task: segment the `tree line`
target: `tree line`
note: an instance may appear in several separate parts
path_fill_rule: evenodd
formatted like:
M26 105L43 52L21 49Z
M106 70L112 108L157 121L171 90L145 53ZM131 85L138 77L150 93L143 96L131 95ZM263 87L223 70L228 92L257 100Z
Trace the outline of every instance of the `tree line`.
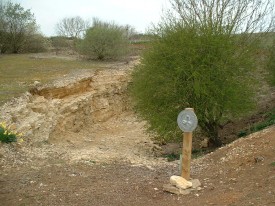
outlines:
M29 9L25 9L18 3L7 2L0 0L0 53L11 53L34 52L42 52L51 46L53 46L57 52L63 48L72 47L70 48L88 57L102 60L105 59L116 59L126 55L128 51L129 41L130 37L136 34L135 30L131 25L122 26L112 22L105 22L95 18L91 21L82 19L80 16L70 17L65 17L55 25L57 36L46 38L40 32L33 13ZM70 39L73 43L69 44Z
M117 24L113 22L106 22L101 20L97 18L93 18L92 22L83 20L81 17L77 16L76 17L64 18L59 22L57 23L56 28L57 33L62 37L68 38L74 41L74 45L75 49L80 53L85 55L89 58L93 58L101 60L106 59L116 59L120 58L124 56L128 53L129 49L129 41L132 36L136 34L135 30L132 26L128 25L122 26Z

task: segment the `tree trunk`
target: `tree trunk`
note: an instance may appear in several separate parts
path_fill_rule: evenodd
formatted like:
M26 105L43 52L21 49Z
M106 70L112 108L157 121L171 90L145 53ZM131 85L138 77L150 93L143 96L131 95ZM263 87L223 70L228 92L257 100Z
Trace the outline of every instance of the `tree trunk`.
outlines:
M214 146L219 147L222 145L222 142L219 136L218 129L219 129L219 125L215 122L210 122L205 125L205 130L206 130L208 135L210 139L209 138L210 144L211 142Z

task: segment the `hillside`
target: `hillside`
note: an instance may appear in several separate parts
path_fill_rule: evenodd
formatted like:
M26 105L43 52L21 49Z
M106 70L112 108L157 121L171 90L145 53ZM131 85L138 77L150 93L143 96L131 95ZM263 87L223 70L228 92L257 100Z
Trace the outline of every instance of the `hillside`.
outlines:
M270 127L262 131L240 139L211 153L192 161L191 177L199 179L202 183L202 190L193 192L186 196L177 196L162 191L162 186L168 182L170 176L178 173L178 161L168 162L163 158L154 156L162 149L153 142L151 138L146 132L146 122L139 120L128 104L127 89L131 67L139 61L137 60L128 64L117 64L108 69L93 71L84 70L55 81L51 84L38 86L19 98L9 102L1 108L1 117L25 134L23 143L0 144L0 205L152 205L232 205L275 205L275 127Z

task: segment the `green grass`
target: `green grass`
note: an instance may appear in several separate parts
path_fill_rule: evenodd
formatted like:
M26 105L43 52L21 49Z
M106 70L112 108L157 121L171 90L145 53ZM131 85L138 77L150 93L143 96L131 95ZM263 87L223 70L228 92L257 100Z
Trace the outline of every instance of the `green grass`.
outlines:
M39 81L43 83L47 83L59 77L61 77L75 70L80 69L95 69L104 67L104 63L98 62L79 60L70 60L58 58L34 58L30 55L26 54L21 54L19 55L0 55L0 105L14 97L18 96L29 89L29 85L35 81Z
M166 154L162 156L162 157L166 158L168 162L175 161L175 160L179 160L180 158L180 154L176 154L172 153L170 154Z
M255 132L262 130L270 126L275 125L275 108L273 109L265 115L266 117L266 118L263 122L257 123L251 126L249 129L243 130L238 133L238 137L243 137Z

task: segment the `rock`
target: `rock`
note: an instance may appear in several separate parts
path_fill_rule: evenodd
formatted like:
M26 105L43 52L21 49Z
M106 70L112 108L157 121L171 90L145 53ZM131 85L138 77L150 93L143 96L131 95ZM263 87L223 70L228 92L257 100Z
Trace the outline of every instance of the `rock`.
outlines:
M204 188L199 187L195 188L198 190L196 191L200 191Z
M191 193L191 189L186 189L184 190L180 189L180 194L183 195L187 195Z
M180 192L179 188L176 187L170 184L166 184L164 185L163 186L163 190L174 194L178 194L179 196Z
M36 87L41 86L41 82L37 81L34 81L33 85Z
M186 189L192 187L192 182L188 181L184 178L179 176L174 176L176 175L170 177L170 183L180 189Z
M237 179L235 178L230 178L230 182L236 183L237 181Z
M206 138L200 142L200 147L203 148L207 148L209 143L209 139Z
M260 156L254 158L255 163L257 163L263 161L264 161L264 157Z
M191 180L192 186L192 188L195 189L201 186L201 182L197 179L193 179Z
M177 187L170 184L165 184L164 186L163 184L163 189L164 191L179 195L185 195L190 194L191 190L189 189L185 189L185 190L178 188Z

